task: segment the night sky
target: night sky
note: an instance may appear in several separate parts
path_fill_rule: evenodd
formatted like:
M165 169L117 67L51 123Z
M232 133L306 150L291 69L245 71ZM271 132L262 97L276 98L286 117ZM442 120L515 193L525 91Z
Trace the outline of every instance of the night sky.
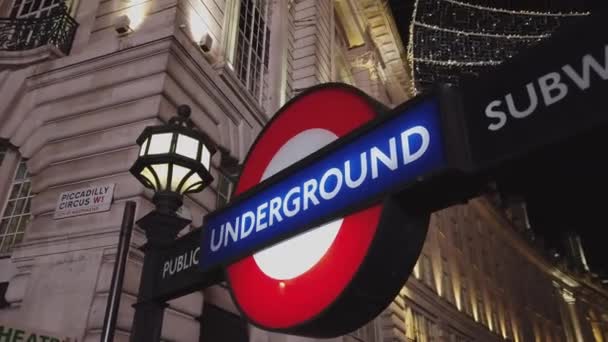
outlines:
M560 146L551 163L557 166L551 168L550 172L538 171L538 175L527 200L531 224L534 231L545 239L548 245L560 250L561 246L560 236L562 232L574 231L581 237L590 268L595 272L604 272L608 279L608 250L606 243L608 236L608 164L603 158L606 154L605 150L608 145L608 136L605 129L594 133L587 134L581 138ZM546 162L540 159L539 163Z
M540 157L536 156L518 166L516 170L505 170L505 175L509 175L504 187L509 191L515 191L525 196L532 227L535 233L544 240L548 248L553 248L563 254L562 233L568 231L575 231L581 238L590 267L594 272L608 274L608 246L606 246L608 226L608 164L601 160L606 154L605 150L608 146L608 134L590 134L575 142L570 142L560 147L556 154ZM465 0L483 6L521 10L564 12L591 10L604 0L522 0L518 1L500 0ZM407 46L408 32L415 0L388 0L404 45ZM545 165L552 165L549 170Z

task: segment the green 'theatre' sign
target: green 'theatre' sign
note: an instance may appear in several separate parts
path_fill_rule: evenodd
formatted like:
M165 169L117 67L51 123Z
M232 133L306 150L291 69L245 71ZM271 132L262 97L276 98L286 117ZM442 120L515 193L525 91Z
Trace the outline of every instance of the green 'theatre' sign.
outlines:
M28 329L21 327L9 326L3 323L0 323L0 342L77 342L77 340L66 337L60 337L54 334L44 333L38 331L34 331L34 329Z

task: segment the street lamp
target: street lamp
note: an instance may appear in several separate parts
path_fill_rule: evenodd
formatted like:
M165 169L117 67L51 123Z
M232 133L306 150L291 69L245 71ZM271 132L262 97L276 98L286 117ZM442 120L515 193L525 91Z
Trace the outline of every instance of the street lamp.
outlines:
M137 302L134 306L135 310L134 323L131 342L149 342L160 341L163 315L166 304L153 299L159 274L162 251L173 243L179 231L191 222L180 217L175 213L183 203L182 199L184 194L199 192L212 182L213 178L210 172L211 158L216 151L215 145L203 132L196 130L189 117L191 112L190 107L186 105L180 105L177 110L178 115L172 118L164 125L146 127L137 140L140 150L138 157L130 171L144 186L155 191L152 201L156 208L136 222L146 232L147 244L143 247L144 259Z
M213 178L210 173L211 158L216 149L210 139L203 133L194 129L193 123L189 118L191 109L186 105L180 105L178 109L178 115L170 119L167 125L154 126L146 127L137 140L140 149L139 156L130 171L143 185L155 191L153 202L162 209L177 210L181 205L182 194L199 192L212 182Z

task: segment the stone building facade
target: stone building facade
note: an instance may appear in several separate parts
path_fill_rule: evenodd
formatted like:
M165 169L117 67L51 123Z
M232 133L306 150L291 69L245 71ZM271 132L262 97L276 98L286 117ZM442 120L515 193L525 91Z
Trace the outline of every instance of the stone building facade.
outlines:
M60 11L61 0L0 0L0 17L39 18L62 11L79 25L73 36L69 35L70 47L52 40L47 44L35 44L42 34L27 26L17 45L0 36L0 205L2 217L0 223L0 323L31 327L82 341L99 341L125 201L137 202L137 219L152 210L151 193L127 172L139 153L135 140L144 127L166 121L181 103L192 106L194 123L222 148L212 161L215 181L209 189L185 199L183 214L194 221L186 230L200 228L204 215L228 201L235 174L226 165L243 160L252 141L279 107L302 90L319 83L337 81L355 85L390 107L406 101L410 94L406 55L385 0L70 0ZM368 325L336 341L608 341L608 291L585 274L574 274L556 265L519 233L510 219L485 197L434 214L423 252L411 278L385 312ZM212 341L295 342L307 339L264 332L243 323L224 288L220 285L171 301L165 315L163 338L168 341ZM112 204L108 211L54 220L53 216L59 193L101 184L115 184ZM141 268L144 234L137 228L132 238L115 340L128 341Z

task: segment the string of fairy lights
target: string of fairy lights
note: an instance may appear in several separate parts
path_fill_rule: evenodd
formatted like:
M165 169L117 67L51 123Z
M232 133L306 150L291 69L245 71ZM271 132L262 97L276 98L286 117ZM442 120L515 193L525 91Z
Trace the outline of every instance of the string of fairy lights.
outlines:
M476 75L490 68L498 66L505 60L514 56L517 52L529 47L550 36L559 26L588 15L588 12L553 12L521 11L489 7L455 0L416 0L410 24L407 51L412 83L412 92L417 93L437 82L445 82L455 84L463 77Z

